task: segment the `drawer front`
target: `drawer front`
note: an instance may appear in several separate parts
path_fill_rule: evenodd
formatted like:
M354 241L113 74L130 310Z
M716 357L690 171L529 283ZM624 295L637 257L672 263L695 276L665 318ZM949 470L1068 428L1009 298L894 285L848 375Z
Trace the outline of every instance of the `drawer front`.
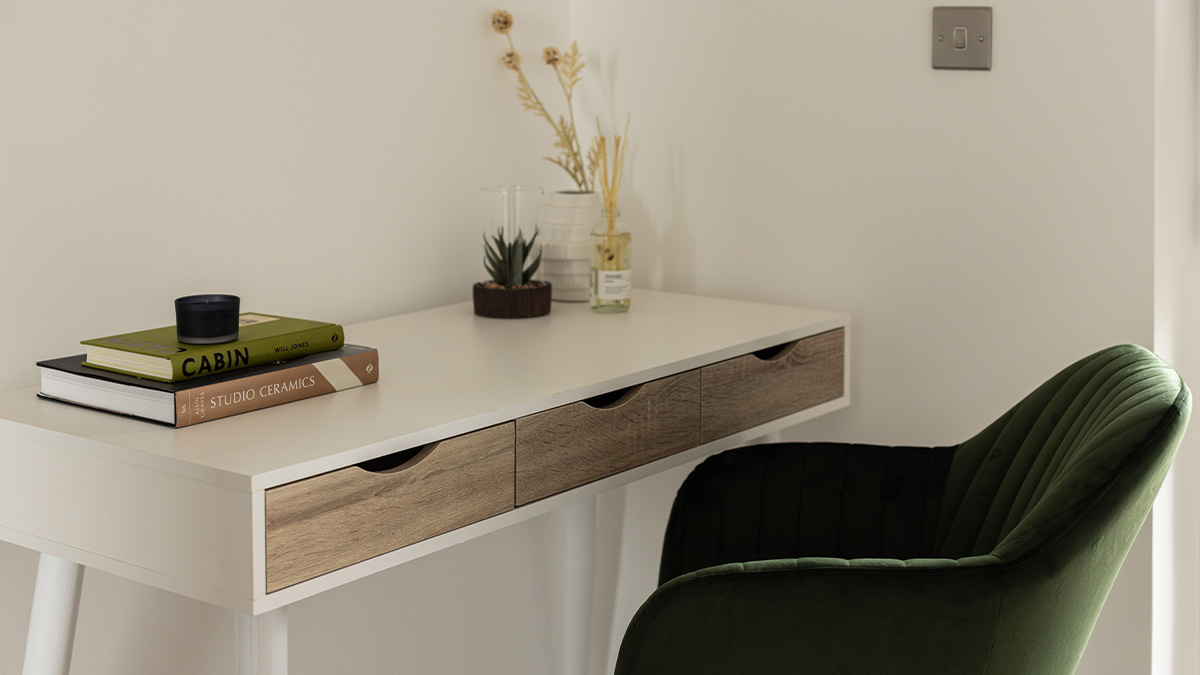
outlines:
M589 399L516 420L516 479L517 505L525 504L695 446L700 444L700 371L692 371L634 387L613 403Z
M357 466L353 466L272 489L266 490L266 592L272 592L513 509L514 505L514 424L510 422Z
M702 415L703 441L708 442L840 397L844 394L845 351L845 330L841 328L786 344L779 353L755 353L702 368Z

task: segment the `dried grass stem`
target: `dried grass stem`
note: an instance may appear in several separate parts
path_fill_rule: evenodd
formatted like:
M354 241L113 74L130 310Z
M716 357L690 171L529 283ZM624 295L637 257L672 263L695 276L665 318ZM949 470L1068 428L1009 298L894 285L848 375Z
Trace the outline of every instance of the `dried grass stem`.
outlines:
M619 196L624 174L628 145L628 131L631 114L627 113L627 119L623 135L614 136L612 162L610 167L607 146L607 139L600 131L599 119L596 120L598 132L594 152L596 156L596 169L599 173L597 180L600 186L602 202L604 206L608 236L614 234Z
M517 73L518 80L517 95L524 108L547 121L554 130L556 137L555 146L559 151L558 157L542 157L566 171L581 192L591 192L594 188L591 179L595 169L594 159L591 155L585 163L577 133L573 105L573 89L581 80L581 74L584 64L577 43L573 42L570 49L561 54L558 60L548 64L553 68L566 100L569 119L560 115L557 120L550 114L532 87L523 71L520 58L510 33L505 32L511 53L518 56L510 63L506 61L506 65Z

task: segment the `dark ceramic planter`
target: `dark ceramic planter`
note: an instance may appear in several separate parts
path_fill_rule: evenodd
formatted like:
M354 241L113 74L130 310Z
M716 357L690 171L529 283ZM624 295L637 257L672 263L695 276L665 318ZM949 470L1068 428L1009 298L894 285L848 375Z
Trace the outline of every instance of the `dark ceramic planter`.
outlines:
M533 281L528 287L518 288L488 287L486 282L476 283L473 288L474 314L481 316L495 318L529 318L549 314L551 306L551 283L543 281Z

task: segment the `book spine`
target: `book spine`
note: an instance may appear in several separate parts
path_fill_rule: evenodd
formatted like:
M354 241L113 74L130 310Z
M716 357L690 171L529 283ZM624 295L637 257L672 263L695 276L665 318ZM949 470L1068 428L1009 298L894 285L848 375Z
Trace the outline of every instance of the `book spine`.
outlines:
M293 367L262 374L179 391L175 393L176 427L183 427L373 383L378 380L378 350L370 351Z
M186 352L168 357L172 365L172 381L177 382L227 371L340 348L344 342L344 329L339 325L330 324L284 335L243 342L213 345L202 350L192 349Z

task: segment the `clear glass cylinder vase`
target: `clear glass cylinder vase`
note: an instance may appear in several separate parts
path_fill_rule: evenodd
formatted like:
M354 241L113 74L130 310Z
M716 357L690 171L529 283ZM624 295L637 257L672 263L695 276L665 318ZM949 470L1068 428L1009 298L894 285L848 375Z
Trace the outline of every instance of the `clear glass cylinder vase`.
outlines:
M590 250L590 306L593 311L607 313L625 312L629 309L632 287L631 256L631 234L624 226L619 210L606 210L591 233Z
M493 277L494 283L511 287L522 286L524 273L541 254L541 240L533 241L537 230L537 217L543 191L541 187L516 185L484 187L482 191L486 196L487 217L484 221L486 225L483 233L485 246L492 245L496 254L506 263L505 269L497 270L505 280L504 284ZM500 242L505 244L506 251L497 250ZM485 268L487 263L485 254Z

